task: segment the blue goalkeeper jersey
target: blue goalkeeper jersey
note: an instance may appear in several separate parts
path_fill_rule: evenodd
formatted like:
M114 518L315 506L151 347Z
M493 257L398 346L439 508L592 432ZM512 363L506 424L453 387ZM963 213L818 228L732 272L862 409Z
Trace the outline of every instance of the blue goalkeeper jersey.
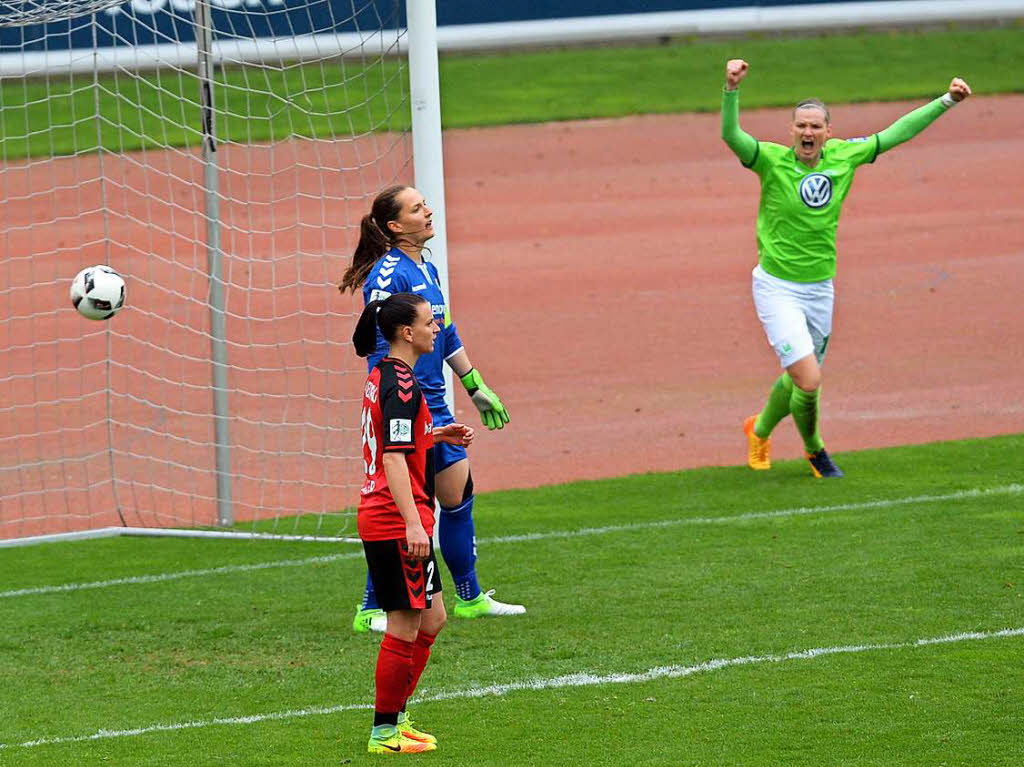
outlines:
M408 292L422 296L431 306L434 318L442 330L436 338L433 352L420 356L414 368L414 373L431 412L446 412L444 370L445 361L462 348L462 343L450 317L436 267L427 261L418 264L397 248L393 248L376 262L367 277L363 287L364 305L373 300L382 300L395 293ZM372 370L389 351L389 345L378 329L376 350L368 357L368 372Z

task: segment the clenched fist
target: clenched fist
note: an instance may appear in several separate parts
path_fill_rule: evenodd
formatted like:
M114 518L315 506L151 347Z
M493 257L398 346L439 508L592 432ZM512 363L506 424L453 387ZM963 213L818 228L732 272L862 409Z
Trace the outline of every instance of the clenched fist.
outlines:
M950 84L948 92L955 102L960 102L972 94L971 88L969 86L965 81L960 78L953 78Z
M726 67L726 90L735 90L747 74L749 66L745 60L739 59L728 60Z

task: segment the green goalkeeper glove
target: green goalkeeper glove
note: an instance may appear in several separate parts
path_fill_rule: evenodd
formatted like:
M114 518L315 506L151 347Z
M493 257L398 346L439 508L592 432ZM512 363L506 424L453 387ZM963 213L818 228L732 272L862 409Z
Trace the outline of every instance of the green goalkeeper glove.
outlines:
M479 373L474 368L460 378L474 404L480 412L482 422L489 430L502 429L510 420L507 410L495 393L487 387Z

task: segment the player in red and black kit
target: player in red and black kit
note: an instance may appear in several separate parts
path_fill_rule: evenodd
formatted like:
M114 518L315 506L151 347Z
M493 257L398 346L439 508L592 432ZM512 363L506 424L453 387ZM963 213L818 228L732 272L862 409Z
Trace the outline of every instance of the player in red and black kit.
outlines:
M370 372L364 390L361 423L365 479L358 508L357 523L378 603L387 615L387 626L377 659L374 725L368 745L369 753L412 753L435 750L436 738L413 727L405 709L428 660L434 640L447 620L432 540L435 509L433 451L435 441L467 447L473 440L473 429L457 422L435 429L432 416L412 371L418 356L431 352L439 329L428 301L412 293L395 293L382 301L369 301L360 317L352 338L357 354L364 357L375 349L377 328L390 344L389 354Z

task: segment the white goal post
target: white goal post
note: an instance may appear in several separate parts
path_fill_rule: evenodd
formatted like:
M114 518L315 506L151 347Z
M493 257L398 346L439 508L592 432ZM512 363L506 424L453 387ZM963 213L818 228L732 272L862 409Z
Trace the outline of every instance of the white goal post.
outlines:
M139 531L199 535L210 527L256 537L353 540L353 512L363 474L358 418L366 364L352 353L350 337L362 296L341 296L335 287L351 258L362 218L377 191L392 183L415 183L434 204L433 259L447 278L434 0L312 0L0 0L0 248L0 545ZM92 322L78 315L67 298L68 284L80 268L106 262L127 279L127 308L107 322Z

